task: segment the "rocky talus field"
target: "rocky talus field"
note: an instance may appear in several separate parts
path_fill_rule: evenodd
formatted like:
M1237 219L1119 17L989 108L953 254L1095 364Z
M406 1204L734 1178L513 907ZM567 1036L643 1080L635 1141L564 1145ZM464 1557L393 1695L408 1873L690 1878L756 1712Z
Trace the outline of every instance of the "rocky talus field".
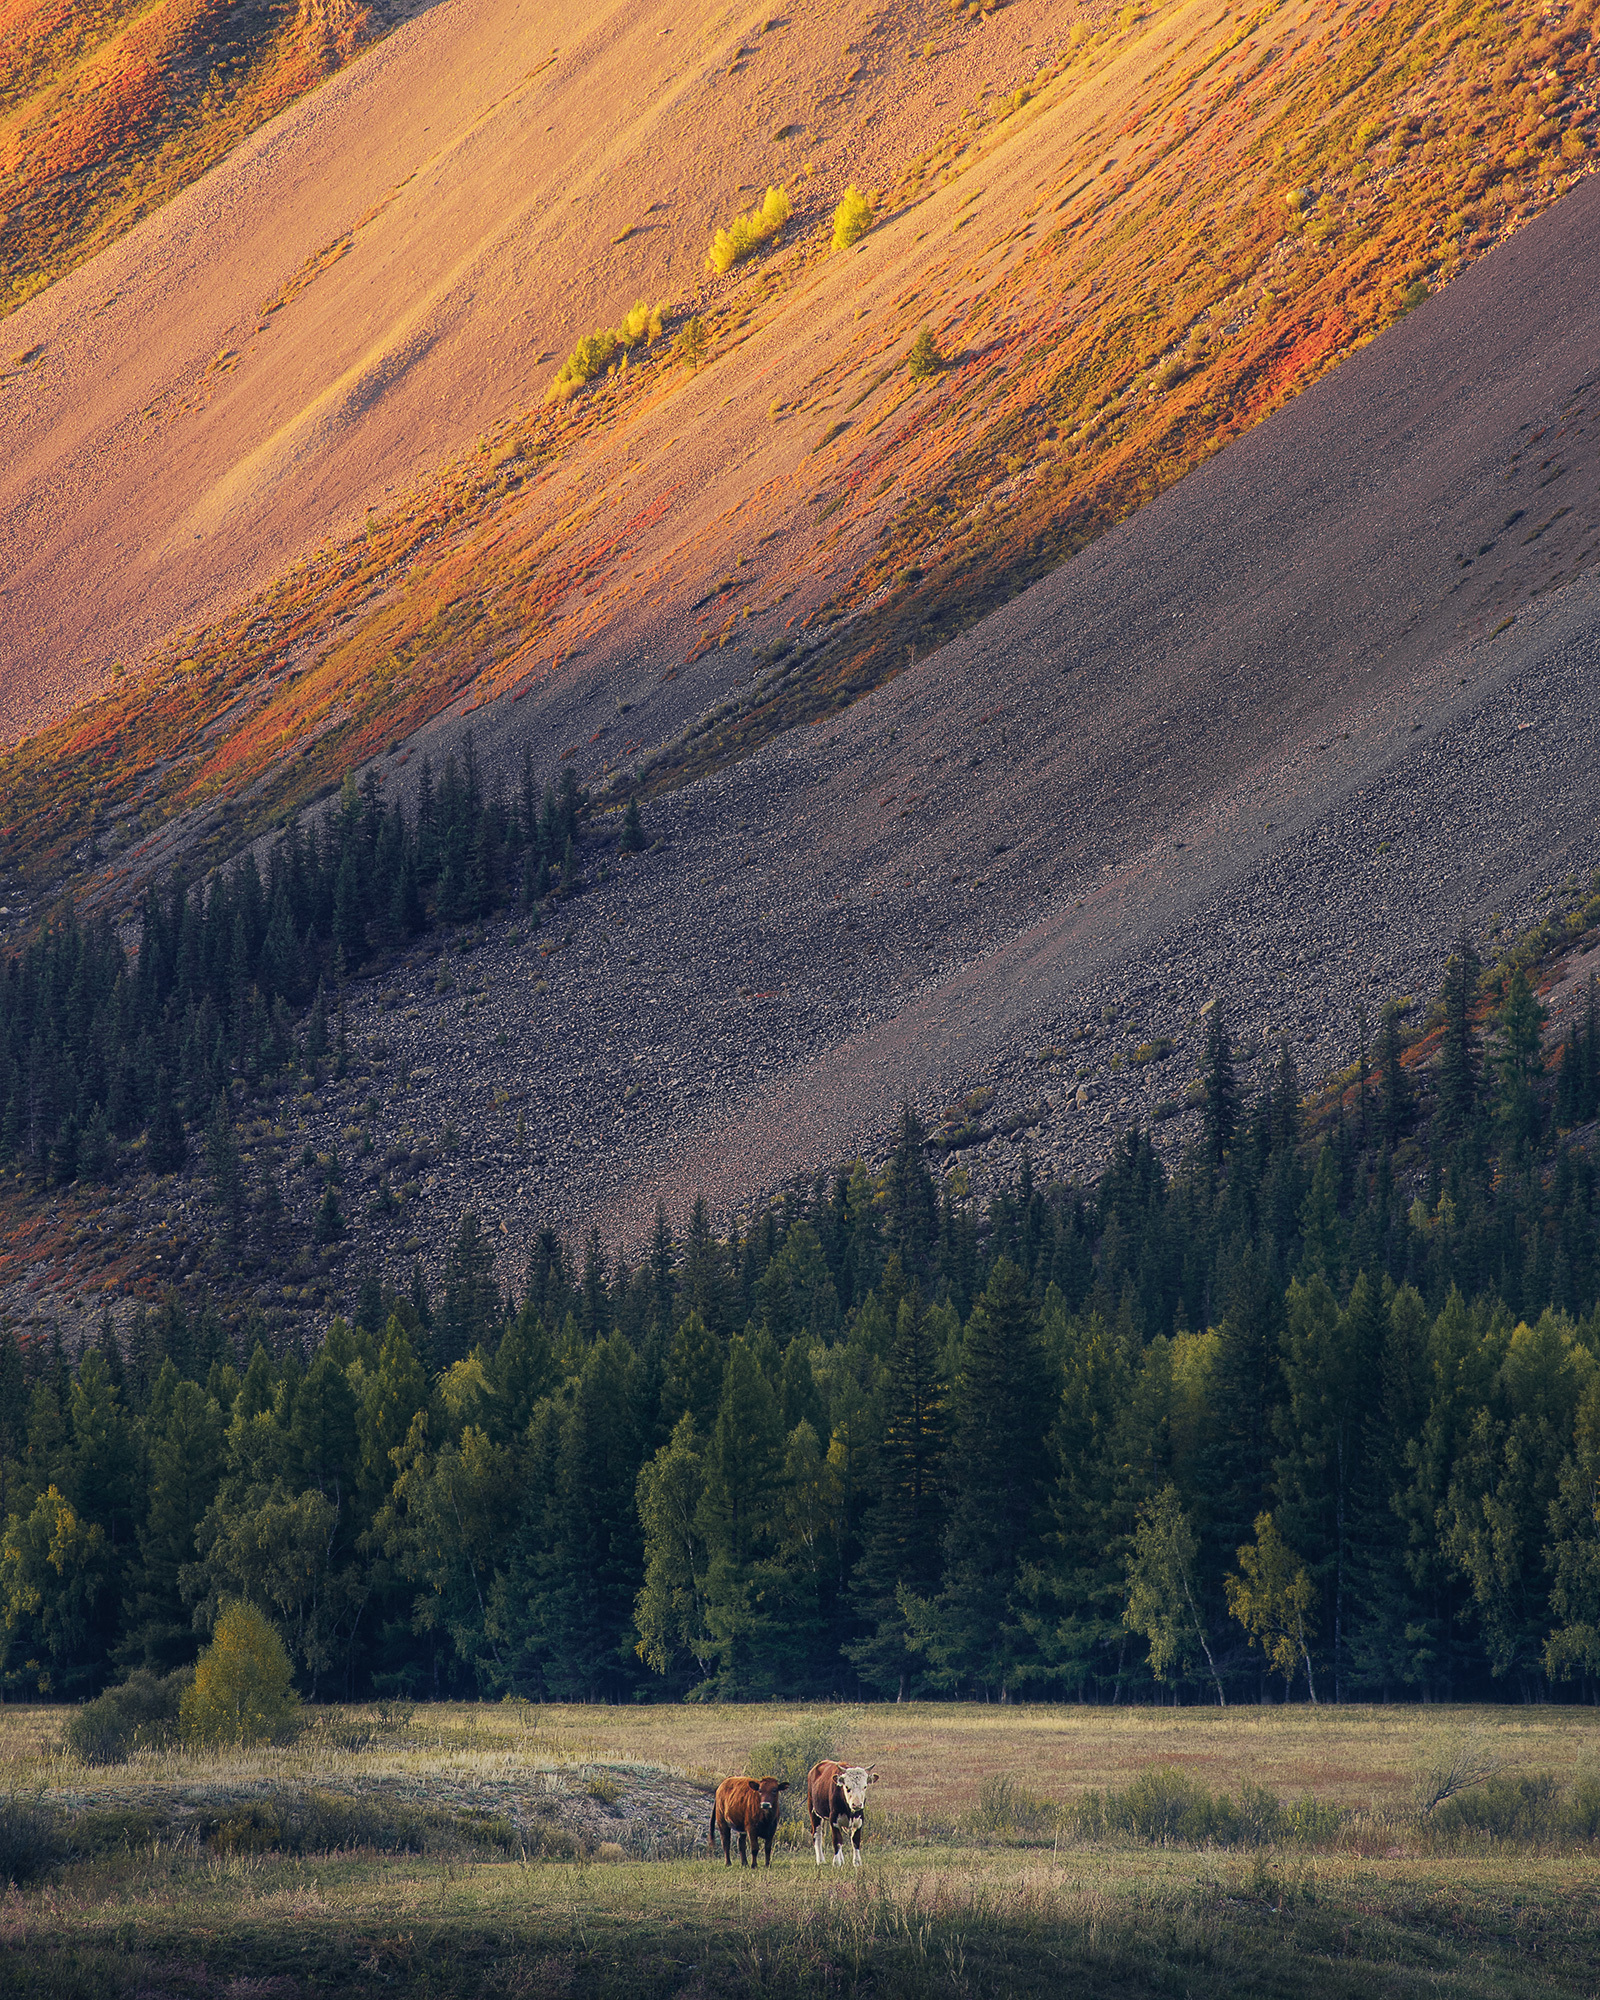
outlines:
M370 959L344 985L344 1072L240 1107L248 1185L280 1192L243 1254L223 1268L197 1139L183 1175L124 1172L107 1193L9 1188L4 1308L31 1325L87 1323L174 1279L204 1278L265 1309L322 1315L365 1270L438 1269L468 1206L484 1214L510 1284L539 1225L637 1243L658 1205L734 1217L844 1161L881 1158L902 1102L925 1120L934 1161L979 1196L1020 1172L1091 1175L1132 1122L1172 1161L1197 1132L1192 1089L1207 1009L1224 1007L1249 1086L1287 1044L1307 1091L1354 1059L1358 1011L1431 991L1462 928L1490 947L1558 909L1577 913L1552 1000L1580 993L1599 844L1595 682L1600 580L1600 185L1588 170L1595 82L1588 12L1431 20L1294 2L1266 15L890 7L729 24L662 8L600 10L571 34L549 7L451 3L374 15L327 73L174 198L18 306L0 386L0 702L14 739L0 770L0 933L16 948L66 892L125 923L148 882L270 844L352 772L402 799L469 736L485 773L574 771L589 795L578 893ZM719 275L705 260L709 231L783 179L795 213L772 247ZM662 326L569 394L554 382L560 357L645 298ZM309 1223L337 1153L352 1234L319 1252ZM830 247L833 206L859 180L874 224L857 245ZM648 849L619 852L622 808L639 796ZM906 367L919 328L937 337L923 380Z

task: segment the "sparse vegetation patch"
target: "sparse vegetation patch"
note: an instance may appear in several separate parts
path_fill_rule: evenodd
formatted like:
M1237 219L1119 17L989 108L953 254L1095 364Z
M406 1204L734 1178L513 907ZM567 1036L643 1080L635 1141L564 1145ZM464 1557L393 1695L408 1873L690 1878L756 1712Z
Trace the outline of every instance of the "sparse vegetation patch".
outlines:
M768 187L761 203L737 217L725 228L718 228L707 253L706 270L722 275L776 238L793 213L792 203L785 187Z

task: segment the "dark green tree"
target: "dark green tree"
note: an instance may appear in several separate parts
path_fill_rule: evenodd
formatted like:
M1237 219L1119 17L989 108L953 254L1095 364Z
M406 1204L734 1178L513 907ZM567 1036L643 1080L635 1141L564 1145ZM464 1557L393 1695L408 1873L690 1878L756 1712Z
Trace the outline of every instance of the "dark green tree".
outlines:
M1380 1129L1385 1143L1393 1149L1410 1124L1413 1108L1413 1093L1401 1061L1400 1014L1398 1004L1391 1000L1383 1007L1380 1028L1379 1089Z
M915 1646L926 1652L933 1675L945 1686L976 1685L1009 1700L1019 1667L1032 1651L1023 1616L1023 1571L1041 1555L1044 1495L1048 1470L1045 1439L1055 1408L1039 1335L1038 1315L1020 1269L1002 1257L972 1312L963 1345L961 1371L953 1393L953 1420L947 1470L943 1588L931 1605L908 1592L900 1594Z
M160 1175L172 1173L181 1169L187 1159L187 1140L181 1116L172 1098L167 1073L164 1069L158 1072L154 1105L148 1128L145 1151L145 1162L150 1172Z
M870 1685L904 1700L911 1690L921 1664L908 1643L909 1631L899 1597L902 1590L928 1602L937 1597L941 1578L944 1521L940 1487L945 1445L945 1387L939 1375L934 1331L919 1287L899 1303L895 1336L889 1355L883 1405L883 1435L878 1457L881 1496L863 1521L861 1553L853 1571L852 1596L865 1636L846 1650L859 1675Z
M476 1344L488 1341L499 1328L501 1304L493 1273L493 1251L476 1210L470 1209L463 1214L455 1243L446 1260L443 1294L435 1337L435 1352L440 1367L447 1367L468 1355Z
M1203 1126L1206 1150L1213 1163L1220 1166L1232 1144L1238 1123L1239 1101L1232 1054L1232 1044L1220 1004L1212 1006L1208 1021L1200 1075L1203 1092Z
M1437 1074L1440 1107L1447 1121L1458 1127L1468 1122L1476 1108L1479 1088L1473 1040L1472 1014L1481 966L1470 937L1463 929L1455 951L1447 965L1443 984L1444 1024Z

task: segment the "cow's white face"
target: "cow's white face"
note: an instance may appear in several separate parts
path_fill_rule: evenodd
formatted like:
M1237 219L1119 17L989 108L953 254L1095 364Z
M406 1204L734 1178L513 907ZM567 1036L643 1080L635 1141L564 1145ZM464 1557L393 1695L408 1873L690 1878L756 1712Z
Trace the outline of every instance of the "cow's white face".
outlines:
M853 1818L863 1814L868 1784L878 1781L875 1769L868 1767L850 1767L840 1771L837 1780L842 1792L848 1809Z

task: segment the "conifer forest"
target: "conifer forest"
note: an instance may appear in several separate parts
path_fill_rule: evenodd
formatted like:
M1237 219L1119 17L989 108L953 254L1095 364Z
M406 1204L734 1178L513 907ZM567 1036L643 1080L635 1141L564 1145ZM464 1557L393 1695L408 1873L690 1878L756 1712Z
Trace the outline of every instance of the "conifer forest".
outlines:
M979 1213L908 1106L886 1162L846 1164L719 1234L703 1204L632 1251L540 1230L514 1295L499 1288L483 1217L467 1210L442 1277L358 1272L312 1351L216 1296L171 1290L74 1358L48 1338L0 1336L0 1671L8 1700L81 1700L135 1673L186 1670L227 1603L245 1599L277 1623L307 1696L516 1694L554 1701L856 1697L1126 1702L1592 1700L1600 1684L1600 1214L1593 1160L1568 1139L1600 1110L1596 981L1553 1057L1542 1049L1532 941L1485 968L1464 936L1424 1017L1388 1008L1352 1072L1306 1095L1286 1045L1256 1102L1237 1083L1225 998L1211 1010L1198 1084L1203 1137L1169 1173L1143 1130L1127 1129L1094 1185L1039 1185L1030 1169ZM470 758L425 775L414 815L351 787L322 822L193 889L179 879L145 899L136 956L107 927L61 920L0 971L0 1151L38 1189L115 1177L130 1151L159 1173L199 1149L209 1162L219 1240L240 1226L231 1107L280 1069L338 1063L337 996L345 970L388 942L515 901L536 912L575 881L583 802L574 785L484 790ZM343 1226L332 1182L318 1228Z

